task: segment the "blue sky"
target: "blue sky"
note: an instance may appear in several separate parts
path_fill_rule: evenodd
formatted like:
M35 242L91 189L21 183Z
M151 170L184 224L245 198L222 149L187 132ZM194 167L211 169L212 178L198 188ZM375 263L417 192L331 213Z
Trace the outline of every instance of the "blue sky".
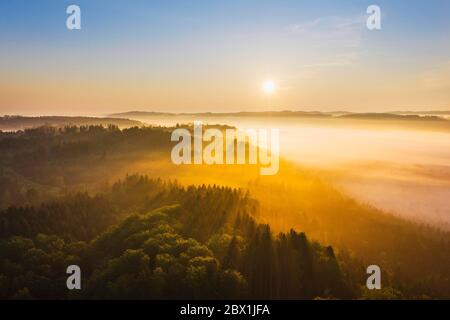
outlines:
M450 1L443 0L419 1L312 0L308 1L260 0L220 1L192 0L188 1L100 0L68 1L44 0L2 0L0 4L0 113L101 113L134 109L166 111L196 111L255 110L267 108L267 97L260 91L260 84L267 79L273 79L279 89L271 98L270 108L367 111L382 111L390 109L450 109L450 49ZM82 31L66 30L66 7L71 4L80 5L82 12ZM365 27L366 9L372 3L382 8L382 30L370 31Z

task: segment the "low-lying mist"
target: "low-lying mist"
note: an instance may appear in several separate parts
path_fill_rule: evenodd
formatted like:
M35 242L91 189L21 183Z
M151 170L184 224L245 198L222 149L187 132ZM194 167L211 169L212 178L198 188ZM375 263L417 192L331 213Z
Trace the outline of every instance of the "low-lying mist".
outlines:
M237 117L206 117L198 120L188 116L165 117L135 119L151 124L168 126L200 120L208 124L225 124L234 126L240 129L278 128L280 132L280 156L316 171L346 193L360 201L397 215L423 222L430 223L448 229L450 225L450 132L443 130L425 130L421 127L416 129L414 124L400 126L380 121L347 120L343 121L316 119Z

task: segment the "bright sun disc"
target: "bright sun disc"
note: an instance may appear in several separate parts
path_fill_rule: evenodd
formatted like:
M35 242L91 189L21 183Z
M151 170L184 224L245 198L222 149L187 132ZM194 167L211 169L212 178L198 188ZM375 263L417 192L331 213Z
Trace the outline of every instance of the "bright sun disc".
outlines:
M263 84L263 91L268 94L269 94L273 93L275 89L275 85L273 81L271 80L266 80Z

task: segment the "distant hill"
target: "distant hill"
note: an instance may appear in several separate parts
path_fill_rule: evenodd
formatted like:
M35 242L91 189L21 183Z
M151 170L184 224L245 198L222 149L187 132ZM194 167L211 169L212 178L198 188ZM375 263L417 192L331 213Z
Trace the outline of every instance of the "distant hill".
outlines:
M231 116L240 117L330 117L334 114L314 111L274 111L252 112L245 112L223 113L204 112L202 113L170 113L156 112L134 111L119 113L110 114L109 117L118 118L128 117L132 118L137 117L143 117L166 116L179 116L206 117L210 116L219 117Z
M446 119L439 116L445 116L450 115L450 111L408 112L365 113L355 113L343 111L330 112L308 111L292 111L287 110L283 111L246 112L218 113L207 112L199 113L172 113L156 112L134 111L110 114L109 117L116 118L141 118L182 116L199 117L299 117L322 118L362 119L377 120L411 120L446 121Z
M144 125L140 122L141 121L117 118L83 117L53 116L30 117L22 116L4 116L0 118L0 130L7 131L20 130L44 126L62 127L69 125L83 126L96 125L108 126L109 125L115 125L119 127L124 128Z
M446 116L450 116L450 111L442 111L437 110L433 111L396 111L392 112L393 114L410 115L437 115Z
M447 121L446 119L433 115L421 115L410 113L412 114L404 114L382 113L352 113L348 114L345 114L338 117L343 118L359 119L382 120L409 120L420 121L424 120L433 121Z
M146 116L174 116L178 114L176 113L170 113L158 112L138 111L129 111L127 112L119 113L115 113L108 115L109 117L116 118L125 118L129 117Z

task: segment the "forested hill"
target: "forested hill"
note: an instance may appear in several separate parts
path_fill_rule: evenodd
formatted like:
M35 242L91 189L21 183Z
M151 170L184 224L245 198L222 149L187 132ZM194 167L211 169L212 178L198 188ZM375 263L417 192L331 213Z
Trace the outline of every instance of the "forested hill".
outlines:
M175 183L152 180L142 176L129 176L123 181L116 183L108 192L92 197L85 194L79 194L35 207L12 208L0 213L0 298L38 298L42 299L91 298L103 299L196 298L280 298L309 299L317 297L334 298L352 298L358 293L351 287L339 266L332 248L310 242L304 234L293 231L286 234L273 235L268 225L257 225L251 215L257 213L257 203L239 190L217 186L183 187ZM65 268L73 263L79 265L83 271L83 291L71 294L65 287Z
M26 296L45 297L45 292L36 293L35 285L54 289L47 297L64 296L60 286L68 262L80 262L87 266L90 280L111 264L128 274L127 268L120 267L122 261L147 261L147 257L119 259L125 251L117 252L106 261L99 262L88 259L92 244L111 227L122 229L124 220L135 214L142 218L156 210L162 211L171 218L160 227L164 230L168 225L185 241L191 238L210 249L218 263L213 265L214 271L229 265L222 259L227 243L220 255L214 247L212 238L222 243L222 234L229 242L235 236L243 251L257 261L251 274L242 264L251 260L241 258L235 268L248 285L239 292L250 297L261 291L267 297L277 297L286 292L295 297L362 297L393 298L450 298L450 233L432 227L417 225L353 200L338 191L312 171L282 162L278 176L261 177L257 166L175 166L170 159L171 147L175 144L170 141L171 128L135 127L121 130L115 126L70 126L65 128L43 127L14 132L0 132L0 235L2 239L0 280L3 296L16 297ZM294 238L303 237L298 231L321 243L306 241L318 262L313 264L313 289L300 289L303 275L295 266L298 253L287 254ZM367 278L366 267L375 263L382 267L383 290L368 292L360 290ZM269 224L273 234L263 225L257 228L261 232L246 236L233 227L241 220L252 220L256 224ZM259 278L258 271L273 279L268 289L252 289L252 276ZM270 245L273 251L246 251L254 239ZM147 175L153 179L131 176L123 182L126 173ZM110 270L107 277L119 279L121 272ZM105 242L107 250L115 250L115 241ZM169 274L179 267L178 263L163 270ZM110 293L92 293L93 296L110 297ZM140 244L122 248L135 250L141 248ZM166 243L179 238L169 236ZM339 268L333 267L331 261L337 261ZM155 260L147 253L150 265ZM333 245L333 251L322 246ZM296 288L286 289L290 282ZM283 273L293 273L282 278ZM150 268L157 273L161 270ZM324 265L319 261L330 262Z
M9 133L5 132L0 133L0 209L13 204L35 204L57 195L63 194L68 190L84 188L89 185L98 185L115 178L113 164L120 162L120 166L132 161L135 153L163 152L170 156L170 131L162 128L142 128L134 127L121 130L116 126L110 125L108 127L98 126L68 126L61 128L47 126Z
M21 130L45 126L63 127L66 126L85 126L100 125L104 126L113 125L123 128L142 125L142 123L136 120L123 119L116 117L112 118L90 117L47 116L33 117L27 116L4 116L0 118L0 130L9 131Z

